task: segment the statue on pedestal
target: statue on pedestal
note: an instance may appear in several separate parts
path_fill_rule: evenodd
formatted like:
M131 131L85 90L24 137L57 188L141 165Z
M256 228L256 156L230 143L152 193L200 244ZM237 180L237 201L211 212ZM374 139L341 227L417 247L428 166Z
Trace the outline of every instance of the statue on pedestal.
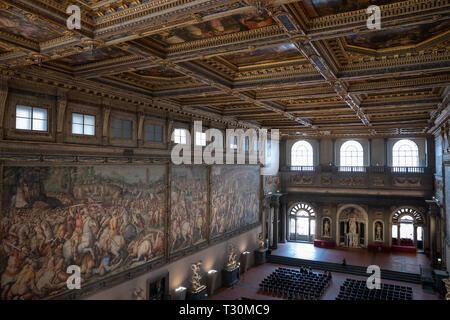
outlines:
M228 261L226 266L226 270L230 271L236 268L237 266L236 254L234 248L233 244L230 244L228 248Z
M201 280L200 269L202 262L200 261L196 263L192 263L191 268L193 272L190 283L191 285L191 291L195 293L200 291L204 289L206 287L205 286L201 284Z
M258 248L261 249L265 249L265 241L263 239L262 233L259 233L258 238Z

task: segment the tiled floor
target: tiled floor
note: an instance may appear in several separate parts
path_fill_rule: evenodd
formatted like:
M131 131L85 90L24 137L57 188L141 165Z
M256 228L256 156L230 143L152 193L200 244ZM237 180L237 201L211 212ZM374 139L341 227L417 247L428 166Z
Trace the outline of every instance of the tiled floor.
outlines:
M267 276L275 270L279 265L266 263L266 264L249 269L247 272L241 275L240 282L232 288L221 288L213 295L208 299L215 300L233 300L244 297L246 298L258 300L282 300L282 298L268 295L258 292L259 283ZM337 273L333 273L333 277L329 286L320 300L334 300L338 293L341 285L345 280L347 278L363 280L367 278ZM413 300L439 300L438 295L431 292L424 291L420 285L402 282L391 281L387 280L382 280L382 283L393 284L412 287L413 293Z
M340 263L345 257L347 265L355 265L362 266L377 265L381 268L396 271L415 273L420 273L421 266L425 272L429 270L430 262L426 255L421 253L416 254L395 252L391 253L375 252L370 252L364 249L335 248L331 249L314 247L314 244L304 243L297 243L290 242L283 244L278 244L278 249L271 252L275 255L293 257L302 259Z

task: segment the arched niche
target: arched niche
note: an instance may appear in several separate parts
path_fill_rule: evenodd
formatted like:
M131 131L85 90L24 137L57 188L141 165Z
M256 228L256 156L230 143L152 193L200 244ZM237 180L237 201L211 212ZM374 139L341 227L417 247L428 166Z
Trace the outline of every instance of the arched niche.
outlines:
M338 208L336 218L336 242L339 246L353 248L365 248L368 244L368 215L366 210L361 206L354 204L347 204Z

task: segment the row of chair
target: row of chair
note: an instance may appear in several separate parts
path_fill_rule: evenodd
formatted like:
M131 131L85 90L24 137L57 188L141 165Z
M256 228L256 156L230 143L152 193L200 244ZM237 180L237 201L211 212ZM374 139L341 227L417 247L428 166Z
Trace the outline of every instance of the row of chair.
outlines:
M259 286L260 291L269 294L283 297L294 300L294 299L317 300L323 295L325 289L329 286L329 282L331 278L331 273L321 274L314 272L310 269L302 268L299 270L279 267L271 274L262 281Z
M344 283L341 285L339 293L335 300L412 300L412 288L403 286L388 284L381 284L379 289L368 289L366 281L360 280L350 279L346 279Z

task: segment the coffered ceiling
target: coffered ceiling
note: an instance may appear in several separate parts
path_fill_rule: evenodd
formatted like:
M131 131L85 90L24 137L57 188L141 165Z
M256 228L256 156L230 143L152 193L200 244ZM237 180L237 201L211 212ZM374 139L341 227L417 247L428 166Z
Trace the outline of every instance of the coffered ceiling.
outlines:
M3 0L0 4L0 69L12 75L32 73L36 77L58 79L58 83L70 84L82 80L89 84L123 89L157 100L162 99L181 108L246 125L280 129L284 136L382 136L427 134L448 93L450 84L450 0L373 1L369 0L306 0L300 1L278 0L124 0L120 1L102 0ZM68 30L66 26L66 8L71 4L79 5L82 13L81 30ZM381 30L368 30L366 8L374 3L381 8Z

